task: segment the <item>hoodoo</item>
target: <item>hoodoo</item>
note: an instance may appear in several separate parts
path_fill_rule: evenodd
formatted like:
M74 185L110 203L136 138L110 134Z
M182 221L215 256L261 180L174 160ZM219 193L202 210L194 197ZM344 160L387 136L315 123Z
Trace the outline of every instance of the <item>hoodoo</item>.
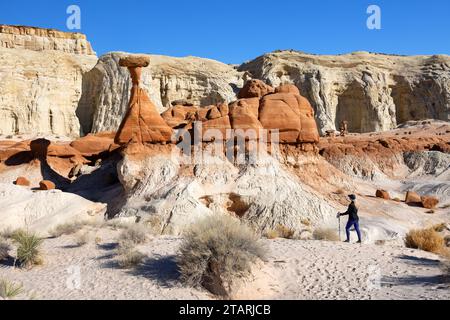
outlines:
M149 143L159 143L171 141L172 130L160 115L155 106L150 100L145 90L140 87L140 80L143 67L147 67L150 63L149 58L144 56L129 56L119 60L119 65L123 67L127 67L130 73L132 81L132 87L128 110L123 120L115 137L115 143L122 145L132 143L138 143L142 144Z

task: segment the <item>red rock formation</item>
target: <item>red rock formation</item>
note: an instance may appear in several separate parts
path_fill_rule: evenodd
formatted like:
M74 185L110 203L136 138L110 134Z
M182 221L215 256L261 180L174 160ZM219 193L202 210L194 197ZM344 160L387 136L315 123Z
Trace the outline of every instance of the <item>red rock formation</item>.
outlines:
M438 205L439 201L436 197L430 196L422 196L421 198L421 202L423 207L429 209L433 209Z
M207 141L220 140L226 139L226 133L227 129L231 129L231 125L229 115L229 109L227 104L221 104L219 105L214 105L199 109L196 115L197 117L197 121L202 121L203 129L202 135L203 137L203 141Z
M40 190L52 190L56 188L55 184L53 182L46 180L44 180L39 183L40 187Z
M390 200L390 196L388 192L384 190L377 190L376 193L376 197L388 200Z
M88 157L100 154L104 152L111 152L119 148L119 145L114 143L114 137L115 133L105 133L103 134L95 134L97 135L90 134L84 137L78 139L72 142L71 142L70 146L74 149L78 151L82 156Z
M259 111L259 120L265 129L279 129L279 135L280 143L317 143L319 140L319 135L316 123L314 117L314 112L310 104L307 99L297 94L298 90L289 85L285 85L277 88L278 93L272 94L264 96L261 100Z
M23 177L18 177L15 182L15 185L20 186L24 186L29 187L31 183L30 182L27 178Z
M256 139L259 135L259 130L263 128L261 123L258 118L259 116L259 98L247 98L245 99L241 99L235 102L230 105L230 119L231 125L233 129L240 129L245 131L250 129L254 131Z
M133 85L131 91L131 95L128 110L120 126L115 138L115 143L122 145L133 143L158 143L170 141L172 136L172 130L163 119L158 112L155 106L150 100L146 92L140 86L140 79L142 68L149 65L149 58L140 56L133 56L124 58L119 61L120 66L128 67L132 80Z
M238 95L239 100L240 99L247 98L256 98L254 97L260 98L270 93L274 93L274 89L260 80L249 80L240 91Z
M196 114L199 108L194 106L174 105L176 106L171 107L161 114L162 117L170 127L174 128L178 128L183 127L196 119Z
M420 205L422 204L422 200L420 196L416 192L410 191L408 191L405 198L405 203L410 204L416 205Z

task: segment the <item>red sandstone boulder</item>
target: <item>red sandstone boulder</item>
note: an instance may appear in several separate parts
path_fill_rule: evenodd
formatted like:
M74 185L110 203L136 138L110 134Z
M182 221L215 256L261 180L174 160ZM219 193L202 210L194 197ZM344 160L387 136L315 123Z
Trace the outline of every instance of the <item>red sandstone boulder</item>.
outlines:
M109 133L102 135L91 135L91 134L73 141L70 146L82 155L88 157L99 154L105 152L110 152L120 147L114 143L114 137L113 133Z
M46 180L44 180L39 183L40 189L41 190L52 190L56 188L55 184L53 182Z
M27 178L23 177L18 177L14 183L15 185L20 186L24 186L29 187L31 183L30 182Z
M162 117L167 124L172 128L178 128L183 127L189 123L195 120L196 114L198 110L198 107L192 106L178 105L174 105L176 106L171 107L161 114Z
M229 109L227 104L220 104L201 108L197 112L197 120L202 122L202 133L203 141L226 140L226 131L231 128L230 120L228 115L229 113Z
M376 197L388 200L390 200L390 196L388 192L384 190L377 190L376 193Z
M430 196L422 196L421 198L421 202L423 207L429 209L433 209L438 205L439 201L436 197Z
M410 204L416 205L420 205L422 204L422 200L420 196L416 192L410 191L406 192L405 203Z
M275 89L275 93L289 93L297 95L301 95L299 89L295 85L289 84L283 84L285 85L281 85Z
M238 95L239 100L240 99L247 98L259 98L274 92L274 89L260 80L249 80L240 91Z
M286 93L282 92L264 96L261 100L259 111L259 120L265 129L279 129L279 139L280 143L317 143L319 140L319 135L316 123L314 117L314 111L307 99L295 93L290 92ZM293 88L284 86L279 90L284 91L288 90L297 92Z
M234 134L239 134L240 130L249 138L258 138L259 134L259 130L263 128L261 123L258 118L259 114L259 98L247 98L245 99L241 99L235 102L230 105L230 111L229 115L230 119L231 127L236 130ZM254 130L252 131L246 131L248 130Z

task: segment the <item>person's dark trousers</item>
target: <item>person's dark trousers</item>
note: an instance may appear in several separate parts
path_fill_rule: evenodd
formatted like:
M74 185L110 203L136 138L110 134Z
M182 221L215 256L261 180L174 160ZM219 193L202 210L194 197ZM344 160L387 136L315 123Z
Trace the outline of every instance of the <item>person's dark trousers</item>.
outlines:
M359 221L357 220L349 220L346 226L346 231L347 241L350 241L350 230L353 225L356 231L358 236L358 240L361 241L361 235L359 227Z

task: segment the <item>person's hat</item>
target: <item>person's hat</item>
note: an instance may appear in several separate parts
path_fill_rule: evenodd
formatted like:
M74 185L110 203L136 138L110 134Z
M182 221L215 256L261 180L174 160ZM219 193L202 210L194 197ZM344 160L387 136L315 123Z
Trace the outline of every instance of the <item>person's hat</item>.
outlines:
M356 200L356 196L353 194L349 195L348 194L349 199L353 201Z

